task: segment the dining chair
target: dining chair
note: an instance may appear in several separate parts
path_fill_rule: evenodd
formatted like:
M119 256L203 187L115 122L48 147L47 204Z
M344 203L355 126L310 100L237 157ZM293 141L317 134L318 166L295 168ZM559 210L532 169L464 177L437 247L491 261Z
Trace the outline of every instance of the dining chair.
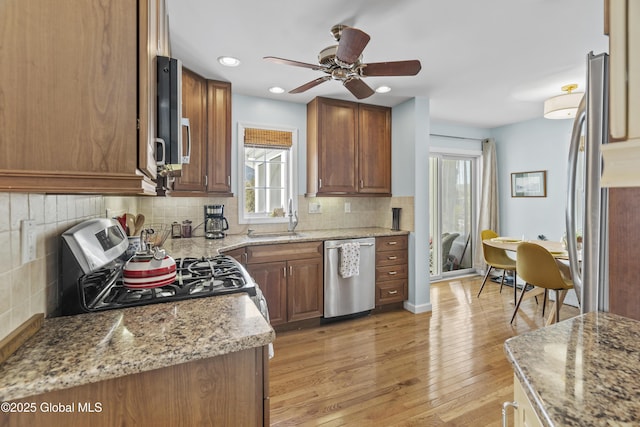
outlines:
M501 293L504 283L506 271L514 271L514 303L516 302L517 294L515 281L516 271L516 260L508 256L505 250L490 246L484 243L484 240L488 240L499 236L495 231L488 229L481 231L482 247L484 260L488 267L486 272L480 289L477 296L479 297L485 285L489 275L492 269L503 269L500 290Z
M556 292L555 316L555 322L559 321L559 312L566 292L574 287L572 280L562 274L558 265L552 254L546 248L534 243L523 242L518 245L516 254L516 263L518 274L525 282L522 292L515 307L511 320L512 324L524 296L527 284L545 289L545 291L552 290Z

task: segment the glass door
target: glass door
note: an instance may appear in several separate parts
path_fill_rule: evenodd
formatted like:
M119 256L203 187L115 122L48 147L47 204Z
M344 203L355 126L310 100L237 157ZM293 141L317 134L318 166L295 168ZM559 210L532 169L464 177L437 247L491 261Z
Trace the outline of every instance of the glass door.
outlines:
M436 278L473 272L473 248L475 208L476 168L476 157L468 157L439 154L431 154L429 159L430 173L430 276Z

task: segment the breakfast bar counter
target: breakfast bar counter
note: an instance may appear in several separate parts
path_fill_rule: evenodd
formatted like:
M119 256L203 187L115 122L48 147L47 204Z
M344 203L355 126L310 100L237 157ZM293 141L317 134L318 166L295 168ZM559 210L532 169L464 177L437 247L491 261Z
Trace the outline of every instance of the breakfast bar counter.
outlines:
M45 319L43 327L0 367L0 401L6 401L97 382L237 352L267 345L275 339L275 333L250 298L245 293L207 298L201 298L70 316Z
M505 352L514 369L516 380L522 388L541 424L545 426L640 426L640 330L640 322L612 314L594 311L532 332L511 338L505 342Z

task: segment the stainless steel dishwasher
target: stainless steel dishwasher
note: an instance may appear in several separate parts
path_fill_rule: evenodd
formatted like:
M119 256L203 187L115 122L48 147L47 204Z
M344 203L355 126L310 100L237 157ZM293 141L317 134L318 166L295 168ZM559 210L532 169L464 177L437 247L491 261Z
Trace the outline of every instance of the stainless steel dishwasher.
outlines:
M375 304L375 238L361 238L355 239L324 241L324 318L331 318L365 312L374 308ZM359 274L346 278L342 277L339 272L341 246L346 243L359 243Z

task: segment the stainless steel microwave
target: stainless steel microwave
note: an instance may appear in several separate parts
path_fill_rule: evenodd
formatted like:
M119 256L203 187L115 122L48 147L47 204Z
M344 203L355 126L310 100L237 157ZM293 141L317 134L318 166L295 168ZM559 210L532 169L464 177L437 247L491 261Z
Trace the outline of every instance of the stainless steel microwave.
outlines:
M190 132L189 119L182 117L182 64L180 60L163 56L157 56L157 139L158 145L156 153L156 159L160 175L165 175L167 171L180 170L182 164L189 163L190 151Z

